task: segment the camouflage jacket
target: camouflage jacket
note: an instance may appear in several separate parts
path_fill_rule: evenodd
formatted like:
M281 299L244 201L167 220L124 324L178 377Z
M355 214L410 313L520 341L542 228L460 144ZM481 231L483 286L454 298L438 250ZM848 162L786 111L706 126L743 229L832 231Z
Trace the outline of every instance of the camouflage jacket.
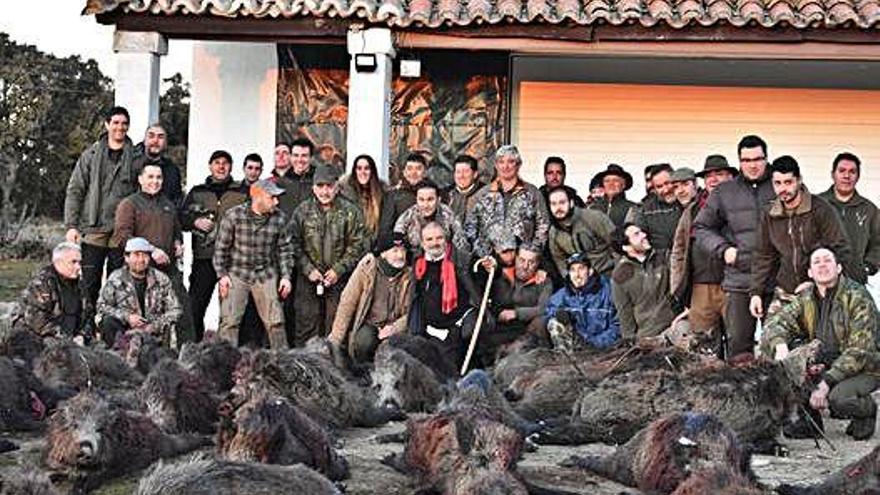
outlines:
M303 276L307 276L314 268L323 273L332 268L343 281L350 274L367 249L367 234L361 213L355 205L343 197L337 196L331 208L325 211L321 209L314 197L302 204L295 210L291 225L291 236L296 259L296 267Z
M65 314L61 298L61 284L64 283L53 265L49 264L40 269L30 281L24 290L16 309L12 316L12 326L22 329L26 329L42 337L60 337L63 333L63 322ZM79 334L88 335L92 334L94 323L94 309L89 298L80 292L78 283L74 282L73 287L80 295L81 304L80 327L74 335Z
M496 180L484 187L477 193L473 207L467 215L464 227L465 235L472 248L474 255L482 257L493 253L493 248L498 241L506 235L516 236L525 247L536 252L542 252L547 239L550 225L548 213L543 197L537 187L521 180L517 184L510 192L502 192L500 182Z
M880 371L880 354L877 347L876 335L878 322L878 311L870 294L864 286L846 277L841 275L829 312L828 323L839 353L824 374L824 378L830 387L843 380L860 373ZM790 302L768 317L764 330L761 347L764 355L773 356L777 345L801 338L810 341L817 338L821 339L820 330L820 298L814 289L802 291ZM823 341L823 347L828 345Z
M470 253L470 248L464 236L460 222L450 207L444 204L438 203L436 212L430 220L421 216L417 205L410 207L399 217L394 227L394 232L405 234L411 247L420 253L421 239L421 230L429 221L437 221L444 229L447 239L451 241L456 249L462 253Z
M155 332L160 335L167 335L180 317L182 309L168 276L153 267L148 268L147 277L147 286L145 294L145 308L140 307L133 279L127 267L123 266L110 275L101 291L97 306L97 310L100 320L109 315L126 323L130 314L140 314L152 325Z

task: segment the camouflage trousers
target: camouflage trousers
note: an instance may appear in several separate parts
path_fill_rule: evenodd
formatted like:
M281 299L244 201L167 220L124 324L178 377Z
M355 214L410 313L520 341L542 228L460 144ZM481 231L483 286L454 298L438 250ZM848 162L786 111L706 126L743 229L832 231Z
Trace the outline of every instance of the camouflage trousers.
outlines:
M585 350L587 346L583 339L576 333L571 325L567 325L560 322L553 317L547 324L547 329L553 348L561 351L567 354Z

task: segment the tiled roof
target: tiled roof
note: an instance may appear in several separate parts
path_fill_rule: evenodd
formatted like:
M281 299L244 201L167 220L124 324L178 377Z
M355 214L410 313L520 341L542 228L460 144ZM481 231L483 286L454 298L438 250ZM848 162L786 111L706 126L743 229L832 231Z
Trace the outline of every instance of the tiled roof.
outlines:
M573 23L584 25L603 23L618 25L638 23L646 27L665 25L672 27L730 25L737 27L752 25L770 27L789 25L798 28L851 28L876 29L880 21L880 0L88 0L83 14L99 14L121 9L125 12L161 15L205 15L225 17L310 17L349 18L398 27L432 27L509 23Z

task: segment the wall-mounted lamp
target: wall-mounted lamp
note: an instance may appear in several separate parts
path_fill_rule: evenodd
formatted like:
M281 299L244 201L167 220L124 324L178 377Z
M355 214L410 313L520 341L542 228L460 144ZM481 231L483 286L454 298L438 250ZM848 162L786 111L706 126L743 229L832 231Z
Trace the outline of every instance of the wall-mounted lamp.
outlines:
M377 59L375 54L355 54L355 66L356 72L364 72L369 73L374 72L377 68Z

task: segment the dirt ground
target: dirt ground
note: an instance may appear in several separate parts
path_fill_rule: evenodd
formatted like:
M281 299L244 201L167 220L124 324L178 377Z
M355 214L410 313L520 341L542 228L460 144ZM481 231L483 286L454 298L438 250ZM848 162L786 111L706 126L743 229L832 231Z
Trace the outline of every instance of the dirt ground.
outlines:
M877 438L864 442L853 442L844 433L847 422L826 419L826 432L836 451L823 441L818 449L813 440L783 440L789 451L788 457L754 456L753 467L760 481L770 489L782 483L808 483L820 480L829 474L867 454L877 445ZM402 444L382 444L376 442L376 436L403 431L404 423L392 423L380 428L346 430L341 438L342 452L351 464L351 477L342 483L348 495L404 495L413 493L415 485L408 479L380 462L387 455L402 451ZM519 470L526 479L538 486L550 486L578 494L611 495L641 493L636 490L574 470L559 467L558 463L573 454L601 454L609 452L613 447L598 444L575 447L542 446L535 452L526 453L519 464ZM21 450L0 455L0 477L4 470L13 465L38 466L44 442L39 436L19 435L10 438L20 443ZM95 493L103 495L131 494L141 473L137 473L126 478L107 484Z

